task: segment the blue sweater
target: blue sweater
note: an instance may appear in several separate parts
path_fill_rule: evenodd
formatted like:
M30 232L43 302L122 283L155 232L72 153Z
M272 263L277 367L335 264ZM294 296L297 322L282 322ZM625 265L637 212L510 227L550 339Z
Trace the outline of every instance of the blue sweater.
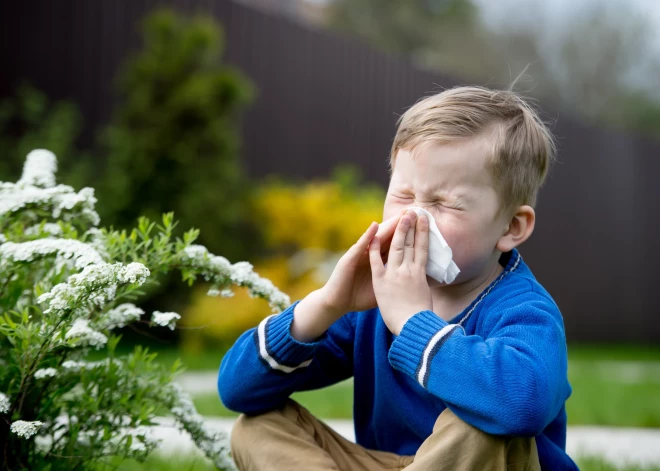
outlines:
M321 388L354 376L354 423L357 443L367 448L412 456L431 433L436 418L447 406L464 421L490 434L535 437L543 470L571 470L577 468L565 451L567 417L564 403L572 392L567 377L567 353L563 321L559 309L545 289L538 283L516 249L503 255L500 261L505 270L465 310L447 322L430 311L421 311L408 320L397 338L385 326L378 309L348 313L333 324L323 336L313 343L300 343L290 336L294 308L298 301L282 312L264 319L259 326L244 333L227 353L220 366L218 388L221 399L228 409L248 414L258 414L281 406L293 392Z

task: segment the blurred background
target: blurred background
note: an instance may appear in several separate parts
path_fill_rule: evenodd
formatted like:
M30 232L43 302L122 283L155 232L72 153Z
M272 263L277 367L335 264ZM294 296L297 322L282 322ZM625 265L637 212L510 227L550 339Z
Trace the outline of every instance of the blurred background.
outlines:
M419 98L456 85L475 84L504 89L526 68L515 89L537 100L559 141L559 160L539 198L537 230L520 252L563 311L569 345L570 379L575 391L568 403L569 424L660 429L660 310L654 301L659 261L660 143L660 3L655 0L251 0L86 1L9 0L0 9L0 181L18 180L26 153L33 148L50 148L59 158L58 182L96 188L103 225L131 228L140 213L154 218L172 209L182 228L201 228L200 243L233 262L247 260L295 301L325 283L337 259L373 220L380 221L388 178L387 165L397 118ZM218 402L214 380L222 355L238 335L271 313L266 303L241 292L231 299L207 297L203 285L188 289L174 275L149 294L143 308L175 310L184 316L175 333L126 328L122 342L127 349L135 342L148 343L165 363L180 355L199 381L194 400L207 416L233 416ZM352 413L351 381L326 390L301 394L298 399L323 418L351 419Z

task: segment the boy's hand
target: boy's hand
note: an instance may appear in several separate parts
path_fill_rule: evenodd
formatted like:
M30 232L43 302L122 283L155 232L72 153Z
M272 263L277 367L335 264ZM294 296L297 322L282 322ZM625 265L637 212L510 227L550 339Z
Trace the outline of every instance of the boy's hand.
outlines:
M381 224L372 223L367 230L360 238L339 260L328 281L324 287L309 294L294 308L294 318L291 328L291 335L299 341L304 342L312 341L320 336L338 319L348 312L366 310L376 307L376 298L373 287L370 262L369 243L376 234L382 242L382 253L372 255L380 258L383 263L387 261L389 246L399 219L406 211L402 211L399 215L385 221Z
M427 281L425 268L427 263L429 246L429 220L424 214L418 218L414 211L408 211L399 221L391 243L387 265L385 267L381 256L381 245L379 236L375 236L370 245L370 258L374 292L383 319L390 331L395 335L399 335L406 321L416 313L425 310L433 310L431 291Z
M382 263L387 262L389 246L400 218L406 211L402 211L398 216L387 220L380 224L372 223L365 233L360 238L340 259L325 286L321 288L327 307L338 312L340 316L348 312L366 310L376 307L376 299L373 288L370 261L369 244L376 235L383 244L376 255L374 251L374 256L378 257Z

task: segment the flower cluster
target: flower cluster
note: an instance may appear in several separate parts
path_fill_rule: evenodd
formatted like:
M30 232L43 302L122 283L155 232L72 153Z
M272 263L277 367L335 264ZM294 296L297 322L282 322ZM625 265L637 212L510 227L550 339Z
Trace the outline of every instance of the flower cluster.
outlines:
M236 470L234 462L230 455L230 451L228 446L229 440L225 432L211 429L204 423L203 418L197 411L189 394L186 393L178 383L171 383L167 388L165 393L166 397L165 401L170 404L170 409L181 430L187 431L191 436L194 442L219 469L230 470Z
M290 298L275 287L271 281L261 277L253 271L253 266L247 262L239 262L232 265L225 257L210 254L204 246L198 245L190 245L184 249L181 259L183 263L202 274L206 280L212 281L213 285L209 293L212 296L217 295L218 291L222 295L228 297L226 290L220 291L219 286L224 287L231 284L247 288L251 297L260 297L268 301L273 311L278 312L290 305Z
M9 399L6 394L0 392L0 414L3 414L8 412L10 408L11 405Z
M180 315L174 312L166 312L154 311L152 315L152 322L157 325L170 328L170 330L174 330L176 322L182 317Z
M53 377L57 374L57 370L54 368L44 368L36 371L34 374L35 379L40 379Z
M85 319L76 319L72 326L66 334L64 339L74 339L76 345L88 345L98 349L102 347L107 343L108 339L105 335L89 327L89 320Z
M93 362L86 361L82 361L68 360L62 363L62 368L69 372L78 372L82 370L90 370L101 367L106 367L110 364L111 360L110 359L106 359ZM112 360L112 364L113 364L119 367L123 366L122 362L116 358Z
M145 311L131 303L124 303L106 312L96 323L98 328L110 330L117 328L121 328L132 322L139 320Z
M28 185L44 187L51 187L55 186L55 174L57 170L57 163L56 156L50 151L43 149L35 149L26 156L26 161L24 165L22 176L17 185Z
M55 185L55 175L57 164L55 155L46 150L35 150L28 154L21 179L16 183L0 182L0 216L10 213L14 213L27 208L37 208L50 209L53 218L62 217L63 220L68 221L79 219L97 226L101 220L95 210L96 199L92 188L84 188L77 193L69 185Z
M11 424L10 430L14 433L21 437L28 439L35 435L39 429L44 423L40 421L29 421L17 420Z
M39 224L29 227L25 229L24 234L30 236L36 236L43 232L54 236L58 236L62 235L62 231L61 227L57 224L53 223L46 223L42 226Z
M80 269L92 264L100 264L105 262L97 251L91 245L71 239L43 238L35 240L21 243L9 242L0 245L0 257L15 262L31 262L38 258L53 255L57 255L56 265L60 266L70 259L73 263L73 267Z
M48 292L41 295L37 301L48 305L48 309L44 310L44 314L62 315L76 306L87 300L97 305L101 306L114 298L114 291L118 284L130 283L143 284L151 272L142 264L134 262L127 265L119 263L112 264L100 263L86 266L80 273L71 275L65 283L60 283Z
M84 188L77 193L69 185L58 185L51 188L41 188L33 186L21 186L10 183L0 183L0 216L10 213L15 213L21 210L32 207L49 208L53 218L61 218L66 221L70 221L78 219L96 226L101 221L94 208L97 200L94 196L94 190L90 188Z

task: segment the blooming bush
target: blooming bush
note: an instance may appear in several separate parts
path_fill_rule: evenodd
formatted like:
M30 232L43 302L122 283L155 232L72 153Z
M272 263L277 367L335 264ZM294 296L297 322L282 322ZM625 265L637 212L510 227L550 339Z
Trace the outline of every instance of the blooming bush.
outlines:
M289 247L295 250L311 248L343 253L356 241L372 221L381 221L385 193L382 187L371 184L359 184L355 169L348 167L339 167L331 180L310 181L304 184L296 184L274 179L260 186L256 191L252 201L254 211L260 220L266 243L275 248Z
M136 229L119 231L99 227L93 188L85 188L77 192L69 186L55 184L56 158L50 151L36 150L28 155L21 179L16 183L0 182L0 451L8 469L64 469L93 468L116 456L143 461L158 444L148 433L156 415L171 412L180 428L190 433L195 443L219 469L233 469L226 435L207 428L189 398L173 380L182 369L177 362L170 370L153 361L156 355L137 345L129 355L119 356L115 350L120 338L112 331L136 320L173 329L179 317L178 313L157 311L143 321L144 312L133 303L142 293L141 288L152 282L153 276L177 270L190 285L200 276L210 284L209 295L230 296L232 286L246 287L251 296L264 298L274 311L284 309L291 301L268 280L257 275L247 261L232 264L222 256L210 254L204 247L193 244L199 232L191 229L178 239L171 235L176 224L171 213L163 215L161 225L140 217ZM86 359L91 349L103 350L104 358L93 362Z

